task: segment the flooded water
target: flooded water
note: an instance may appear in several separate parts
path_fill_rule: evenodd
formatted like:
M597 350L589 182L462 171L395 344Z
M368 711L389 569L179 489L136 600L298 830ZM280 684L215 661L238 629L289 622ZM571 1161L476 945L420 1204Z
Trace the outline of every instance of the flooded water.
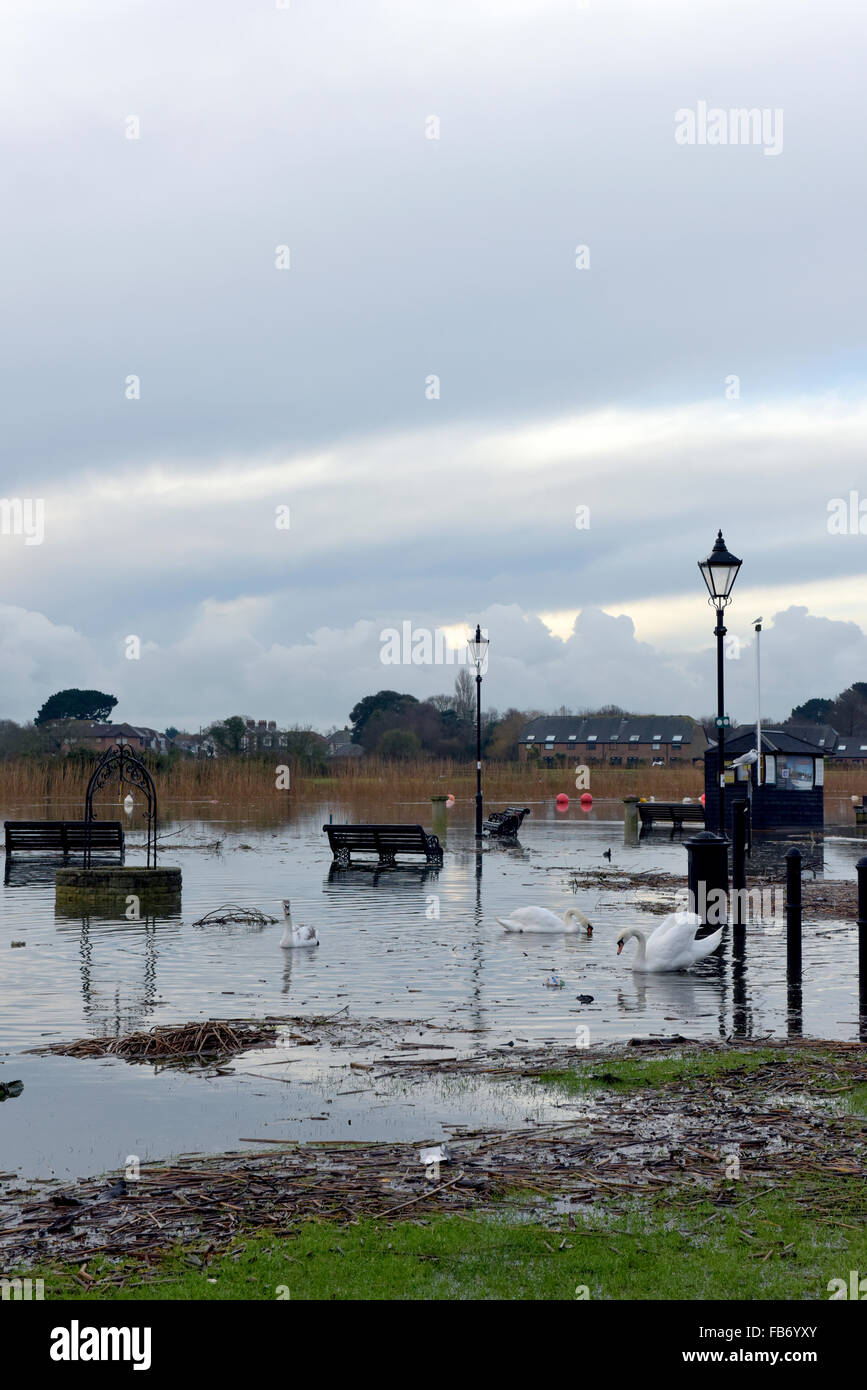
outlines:
M413 1020L419 1038L444 1037L452 1051L574 1042L577 1026L587 1027L591 1043L655 1034L717 1037L802 1032L836 1038L857 1038L857 937L854 922L807 924L804 931L802 1016L792 1019L786 990L784 925L776 919L750 925L744 960L732 960L730 940L719 957L681 975L633 976L626 951L617 958L614 939L623 925L654 926L645 905L661 893L618 884L615 870L686 873L686 852L679 841L659 835L625 848L618 802L559 815L549 803L534 806L515 848L488 844L476 854L470 805L451 811L443 867L334 871L322 824L330 818L432 822L429 802L370 806L306 805L269 820L254 808L193 807L161 825L161 862L182 866L182 912L141 922L63 917L54 910L54 864L25 855L13 860L0 896L0 1080L22 1079L23 1094L0 1105L0 1169L32 1177L79 1175L123 1165L129 1153L143 1158L236 1148L245 1139L441 1139L451 1124L537 1123L554 1105L532 1089L462 1079L407 1085L349 1069L349 1056L319 1052L273 1067L273 1051L234 1062L235 1075L206 1077L107 1060L33 1056L27 1049L87 1035L109 1035L200 1018L346 1014L355 1019ZM221 903L234 902L280 916L281 898L290 897L295 920L315 925L322 945L315 950L280 950L281 926L195 927L195 920ZM494 919L525 904L579 908L594 921L594 934L550 937L507 936ZM818 876L851 879L865 845L852 829L800 846ZM615 871L608 885L574 891L569 879L576 870ZM757 847L757 859L781 866L785 841ZM7 817L63 815L62 808L7 808ZM135 862L137 832L129 831L128 862Z

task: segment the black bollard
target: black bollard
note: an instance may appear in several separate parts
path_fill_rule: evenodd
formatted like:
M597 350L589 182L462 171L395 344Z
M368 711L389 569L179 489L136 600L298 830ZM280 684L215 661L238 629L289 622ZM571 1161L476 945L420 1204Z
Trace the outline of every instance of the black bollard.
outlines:
M733 802L732 851L732 886L731 919L733 926L743 928L747 923L746 877L746 855L748 803L742 799Z
M858 899L858 955L860 1034L862 1041L867 1041L867 857L862 857L857 861Z
M728 878L727 840L711 832L703 831L685 842L688 856L688 887L690 895L690 909L698 914L703 924L718 927L727 921Z
M795 846L786 852L786 915L787 937L787 972L791 980L800 979L801 971L801 933L802 911L801 868L801 853Z

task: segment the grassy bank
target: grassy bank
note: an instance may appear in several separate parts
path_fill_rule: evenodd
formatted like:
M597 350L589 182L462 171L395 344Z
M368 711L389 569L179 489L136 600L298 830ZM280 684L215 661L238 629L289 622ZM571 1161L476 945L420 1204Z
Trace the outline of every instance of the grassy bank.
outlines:
M750 1051L713 1052L688 1052L680 1057L621 1059L535 1072L534 1078L542 1084L555 1087L570 1096L590 1095L602 1091L683 1090L703 1082L724 1084L748 1079L751 1074L779 1068L781 1077L787 1076L787 1057L778 1050L758 1047ZM857 1079L845 1079L836 1068L836 1060L831 1054L818 1050L804 1054L802 1060L814 1067L806 1088L815 1101L831 1100L840 1112L858 1116L867 1116L867 1084ZM804 1087L804 1078L798 1077L797 1086Z
M23 1229L4 1226L5 1268L44 1280L46 1299L130 1300L559 1299L827 1299L829 1281L867 1267L867 1219L863 1198L867 1069L863 1047L829 1041L739 1047L660 1044L660 1055L601 1054L575 1063L565 1049L545 1064L546 1050L511 1061L513 1077L560 1090L563 1120L531 1129L476 1132L455 1137L451 1163L436 1180L425 1177L414 1144L289 1143L269 1152L142 1166L141 1183L118 1195L112 1177L86 1181L57 1199L50 1191L20 1195ZM34 1258L32 1230L41 1232Z
M47 1299L293 1300L606 1299L824 1299L830 1278L848 1278L850 1268L867 1268L867 1232L863 1224L863 1179L818 1175L808 1183L798 1178L779 1188L743 1193L734 1181L716 1195L662 1194L651 1203L623 1203L604 1193L589 1211L549 1216L507 1199L499 1210L402 1221L386 1225L367 1219L341 1229L326 1221L308 1220L287 1236L258 1235L236 1241L219 1254L176 1247L154 1264L98 1262L83 1270L53 1266L41 1270Z

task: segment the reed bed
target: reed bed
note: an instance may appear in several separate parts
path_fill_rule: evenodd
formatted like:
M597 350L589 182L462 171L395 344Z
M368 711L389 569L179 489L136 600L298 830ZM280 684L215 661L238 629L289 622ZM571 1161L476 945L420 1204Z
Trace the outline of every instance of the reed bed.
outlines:
M67 1043L58 1043L34 1050L39 1052L81 1058L113 1055L132 1061L158 1060L162 1062L178 1062L193 1059L213 1059L230 1055L257 1045L274 1042L277 1033L274 1025L252 1023L245 1021L208 1020L178 1026L156 1027L151 1030L114 1038L105 1037L76 1039Z
M475 792L475 773L472 761L463 763L431 759L398 762L372 757L333 764L324 775L290 764L290 790L277 789L277 770L282 764L279 749L271 759L232 757L203 761L170 758L164 765L151 765L161 803L219 803L237 806L277 807L295 802L349 799L368 796L386 801L421 800L451 792L458 801L471 799ZM4 806L42 803L82 804L92 767L77 758L10 759L0 762L0 801ZM646 765L630 768L591 767L589 788L595 800L636 795L671 801L700 795L703 790L702 766L653 767ZM527 804L552 799L562 792L574 799L582 794L575 786L574 765L549 769L534 762L485 762L484 783L486 805L499 802ZM867 794L867 769L829 769L825 771L825 794L842 796ZM118 806L118 788L109 786L101 795L100 806Z

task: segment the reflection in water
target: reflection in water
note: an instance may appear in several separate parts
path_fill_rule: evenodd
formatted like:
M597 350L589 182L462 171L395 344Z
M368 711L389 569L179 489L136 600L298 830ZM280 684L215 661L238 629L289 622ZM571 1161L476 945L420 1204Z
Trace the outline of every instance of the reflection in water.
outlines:
M4 991L6 1045L26 1045L46 1034L70 1036L212 1016L291 1011L326 1014L347 1005L353 1015L429 1020L452 1027L486 1030L498 1042L516 1037L572 1039L576 1020L590 1010L594 1041L629 1037L629 1017L640 1015L644 1032L750 1037L767 1032L851 1037L859 1032L855 923L824 923L804 934L804 986L796 996L785 980L785 935L774 922L751 922L745 932L729 931L720 955L685 977L635 977L613 948L623 925L654 926L634 888L617 881L618 869L662 871L685 877L685 849L675 841L621 845L598 803L592 817L548 815L544 805L524 823L521 844L475 843L471 802L450 812L449 845L442 867L416 864L337 868L320 827L335 806L294 807L260 827L217 807L192 822L166 822L180 844L211 843L220 811L221 856L180 848L170 855L184 874L183 917L133 921L55 916L52 863L15 860L0 901L0 934L27 941L27 953L0 949L0 968L18 988ZM312 961L279 950L280 927L193 928L192 922L222 901L235 901L279 916L283 897L316 926L322 944ZM506 938L494 919L521 904L536 903L558 911L577 903L594 921L594 937ZM851 876L864 843L841 839L803 848L836 877ZM368 808L369 815L424 823L430 804ZM583 869L611 871L612 879L572 887L574 872ZM778 869L785 843L762 847ZM543 982L555 973L566 981L563 991L548 991ZM347 820L364 818L361 809L339 808ZM580 1006L579 995L593 994L593 1006Z
M325 881L329 885L341 885L353 891L358 887L358 874L365 874L364 882L371 886L400 883L402 878L407 882L424 883L431 879L436 879L440 872L440 865L416 864L381 865L376 861L366 862L360 859L347 866L341 866L332 861Z
M26 1083L16 1120L14 1161L56 1173L69 1153L73 1171L98 1171L132 1152L165 1155L182 1147L228 1148L243 1134L301 1137L425 1137L435 1132L431 1117L475 1125L487 1116L447 1087L378 1096L370 1074L354 1072L349 1086L324 1063L314 1082L315 1058L288 1068L291 1084L265 1085L264 1067L258 1082L154 1073L151 1068L33 1056L23 1049L87 1034L109 1036L197 1018L304 1014L404 1020L444 1042L460 1035L466 1047L575 1043L577 1025L588 1028L590 1044L649 1036L867 1036L867 983L859 997L855 922L806 923L803 938L803 980L786 979L786 930L771 917L725 934L720 954L684 975L639 975L616 956L616 934L625 925L653 928L659 918L644 910L666 890L636 890L617 873L664 872L685 880L686 852L677 840L619 844L619 804L559 815L541 803L522 827L521 845L474 842L472 802L451 810L444 864L340 869L334 866L321 825L329 819L427 822L430 803L285 806L277 812L206 806L164 825L183 874L183 913L170 918L67 917L54 911L54 863L23 856L12 862L0 898L0 989L4 1043ZM288 896L299 921L315 924L322 945L314 952L280 950L281 921L269 926L192 926L204 913L229 900L279 917ZM495 917L533 902L559 912L575 904L594 921L594 935L508 936ZM826 877L853 879L864 841L843 835L802 850ZM781 884L785 841L761 846L772 884ZM590 869L594 887L573 883L575 872ZM521 1100L518 1121L534 1112L529 1100ZM545 988L553 973L565 981L562 990ZM222 854L205 851L219 838Z
M735 925L731 930L732 1019L731 1032L734 1039L746 1039L752 1037L752 1017L748 1002L746 953L747 947L747 928L743 925Z
M96 967L94 957L95 945L92 934L92 918L86 917L80 920L80 974L83 1017L92 1026L87 1030L91 1035L117 1037L132 1032L141 1031L149 1020L157 997L157 926L155 917L144 918L135 923L139 939L143 943L141 981L124 981L124 987L129 990L129 1002L123 1003L121 985L115 985L113 998L109 1003L94 981Z

